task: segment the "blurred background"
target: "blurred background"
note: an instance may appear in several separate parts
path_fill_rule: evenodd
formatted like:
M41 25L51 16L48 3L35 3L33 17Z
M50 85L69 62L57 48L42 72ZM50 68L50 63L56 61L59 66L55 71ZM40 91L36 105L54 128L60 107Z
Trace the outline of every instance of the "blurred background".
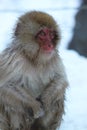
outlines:
M64 115L62 124L60 130L87 130L87 0L31 0L0 0L0 52L2 52L5 47L11 42L12 32L14 28L16 22L19 16L23 14L28 11L35 10L43 11L52 15L55 19L59 25L61 30L61 41L59 51L62 59L64 63L67 75L69 82L69 88L68 88L66 93L65 110L66 114Z

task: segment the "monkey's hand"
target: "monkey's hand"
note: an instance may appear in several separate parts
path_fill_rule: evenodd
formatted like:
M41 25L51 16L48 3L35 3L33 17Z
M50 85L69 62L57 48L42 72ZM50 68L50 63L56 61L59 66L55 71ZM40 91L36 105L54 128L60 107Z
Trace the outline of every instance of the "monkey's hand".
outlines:
M28 91L24 88L20 87L19 88L11 86L12 87L1 87L0 90L0 110L2 106L4 106L4 110L6 111L10 111L8 112L10 116L11 111L15 112L13 113L17 113L19 114L20 112L20 115L26 115L30 117L35 118L41 117L44 113L42 107L41 109L41 105L40 102L36 101L33 97L29 95Z

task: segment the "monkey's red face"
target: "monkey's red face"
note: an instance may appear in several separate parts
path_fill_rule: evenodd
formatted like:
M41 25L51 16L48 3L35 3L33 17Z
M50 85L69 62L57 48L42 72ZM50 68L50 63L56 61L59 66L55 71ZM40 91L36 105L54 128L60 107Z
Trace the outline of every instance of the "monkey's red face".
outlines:
M40 49L46 53L50 53L54 50L55 46L55 45L54 41L56 36L56 32L51 29L50 29L46 27L45 27L39 31L36 36L37 41L38 41L40 48Z

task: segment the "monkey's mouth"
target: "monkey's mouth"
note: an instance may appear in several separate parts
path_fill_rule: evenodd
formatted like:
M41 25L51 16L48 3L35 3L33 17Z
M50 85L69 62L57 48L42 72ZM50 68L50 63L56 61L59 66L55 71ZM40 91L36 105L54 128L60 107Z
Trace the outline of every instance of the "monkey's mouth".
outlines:
M54 51L52 50L44 50L45 53L50 54Z
M51 54L53 52L54 48L53 46L52 46L45 45L41 47L41 49L44 53L49 54Z
M52 54L53 53L53 49L48 49L50 50L46 49L43 49L42 47L41 51L45 54Z

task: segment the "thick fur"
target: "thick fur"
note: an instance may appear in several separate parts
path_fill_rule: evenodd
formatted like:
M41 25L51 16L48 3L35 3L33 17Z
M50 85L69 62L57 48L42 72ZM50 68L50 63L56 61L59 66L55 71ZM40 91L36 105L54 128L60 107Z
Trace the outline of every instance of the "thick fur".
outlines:
M52 28L57 31L58 35L58 39L55 39L56 42L58 42L60 38L59 33L57 29L57 25L53 18L49 15L41 12L31 11L33 12L27 13L21 17L20 17L15 29L13 37L13 40L10 46L4 50L0 56L0 129L3 130L55 130L58 126L59 128L62 118L62 116L64 112L64 106L65 92L67 85L68 85L66 76L62 62L60 56L58 55L56 47L52 54L45 54L41 51L37 42L34 38L36 34L37 31L44 26L51 28Z

